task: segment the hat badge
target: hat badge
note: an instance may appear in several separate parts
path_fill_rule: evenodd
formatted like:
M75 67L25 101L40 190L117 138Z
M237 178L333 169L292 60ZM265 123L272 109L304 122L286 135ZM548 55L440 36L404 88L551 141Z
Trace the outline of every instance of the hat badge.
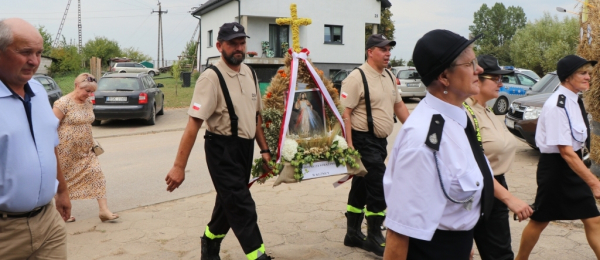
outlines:
M438 143L438 139L436 133L434 133L430 135L429 138L430 143L436 145Z
M234 25L233 30L234 32L238 32L239 30L236 25L235 27Z
M384 35L380 36L385 40L387 40L387 39Z

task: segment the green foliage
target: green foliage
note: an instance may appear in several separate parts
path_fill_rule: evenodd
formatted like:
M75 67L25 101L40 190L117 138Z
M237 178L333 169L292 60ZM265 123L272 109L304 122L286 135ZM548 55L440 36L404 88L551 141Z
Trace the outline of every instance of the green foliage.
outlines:
M556 15L552 16L548 13L544 13L543 17L533 22L529 22L526 27L518 31L515 35L510 46L511 55L515 66L530 69L541 75L556 70L556 65L559 59L567 55L576 53L576 49L579 41L579 22L577 18L569 16L565 16L562 21Z
M510 6L507 8L501 3L496 3L492 8L488 8L487 4L483 4L478 11L474 13L474 25L468 26L472 36L483 35L476 43L476 51L478 55L483 54L489 54L498 58L500 64L512 64L509 47L505 46L511 41L517 30L524 27L527 21L525 14L522 8L518 6Z
M152 60L152 57L143 53L136 48L130 47L128 48L124 48L120 50L121 55L130 59L135 62L150 61Z
M283 111L277 109L271 108L267 108L262 110L262 118L263 122L262 126L266 140L268 146L271 151L277 151L278 147L278 139L282 123Z
M413 66L414 68L414 63L412 59L410 59L407 63L406 67L407 66Z
M100 58L102 62L102 66L108 67L110 59L116 57L121 57L121 50L118 43L105 37L96 36L95 39L86 42L82 52L84 57L87 63L92 57L96 57Z
M200 76L200 72L196 70L195 69L191 75L191 80L192 84L196 84L195 83L199 77Z
M389 62L392 67L400 66L404 66L406 62L407 61L405 61L401 58L397 60L395 56L394 58L390 59L390 61Z
M38 28L38 30L41 35L43 39L43 46L44 50L42 54L42 55L47 56L49 56L52 50L52 46L53 38L51 34L47 31L43 25L39 25Z
M171 73L173 77L173 79L178 80L179 80L182 69L181 71L181 65L180 61L177 61L173 63L171 67Z
M77 46L73 45L62 45L62 47L56 48L52 48L49 55L58 60L51 63L50 70L50 75L59 75L74 72L78 72L82 70L81 66L82 56L78 53Z
M197 42L192 40L192 41L187 42L185 47L181 54L182 58L181 60L182 64L184 67L188 67L184 65L189 65L190 67L195 63L197 46Z
M387 39L392 40L394 39L394 35L395 29L394 21L390 20L393 15L389 8L385 9L381 10L380 20L380 24L378 26L378 34L383 34ZM365 42L369 36L373 34L373 25L369 25L365 26Z

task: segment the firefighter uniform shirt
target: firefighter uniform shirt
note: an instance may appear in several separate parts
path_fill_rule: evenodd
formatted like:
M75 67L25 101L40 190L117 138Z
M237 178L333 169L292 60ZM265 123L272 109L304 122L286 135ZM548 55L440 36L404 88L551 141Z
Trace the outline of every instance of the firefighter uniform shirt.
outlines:
M358 68L363 69L367 81L371 103L371 107L374 124L374 133L377 138L385 138L391 134L393 130L394 105L402 101L401 97L397 90L396 79L393 75L391 80L387 72L379 73L366 62ZM363 81L360 72L354 69L342 83L341 93L340 94L341 104L345 107L354 109L351 116L352 129L363 132L368 132L367 114L365 102Z
M421 240L430 241L437 230L454 231L467 231L474 228L481 215L481 201L484 179L465 132L468 118L465 109L447 103L428 93L410 115L397 136L384 177L383 182L387 206L386 227L398 233ZM445 121L441 135L428 135L432 116L439 113ZM440 183L440 177L448 196L459 201L472 199L472 204L468 207L464 204L454 203L445 196ZM440 146L435 158L433 149L426 145L425 140Z
M239 119L238 126L238 134L240 138L251 139L255 137L256 127L256 113L262 110L260 93L254 80L251 69L245 64L241 64L240 73L229 68L224 61L219 60L215 65L221 73L225 81L231 98L233 102L235 112ZM207 69L201 74L196 83L193 98L187 113L191 116L206 121L208 131L220 135L231 136L231 122L227 107L217 74L212 70Z

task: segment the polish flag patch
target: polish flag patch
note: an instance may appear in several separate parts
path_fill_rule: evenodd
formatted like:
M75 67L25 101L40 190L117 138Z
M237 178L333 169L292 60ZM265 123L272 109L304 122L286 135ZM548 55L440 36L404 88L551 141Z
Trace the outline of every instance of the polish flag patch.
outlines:
M348 94L346 92L342 92L341 95L341 97L345 99L346 97L347 99Z
M194 110L199 111L199 110L201 106L200 104L196 103L194 103L192 107Z

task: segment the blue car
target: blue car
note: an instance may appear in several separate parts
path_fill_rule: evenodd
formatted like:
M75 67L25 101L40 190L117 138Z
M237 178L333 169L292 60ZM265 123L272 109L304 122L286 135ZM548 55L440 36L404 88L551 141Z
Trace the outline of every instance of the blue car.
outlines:
M490 100L486 103L487 106L492 108L493 112L497 115L503 115L507 113L510 107L510 105L516 98L524 97L531 88L538 80L520 71L516 69L514 75L503 75L502 79L503 85L500 89L499 96L498 98Z

